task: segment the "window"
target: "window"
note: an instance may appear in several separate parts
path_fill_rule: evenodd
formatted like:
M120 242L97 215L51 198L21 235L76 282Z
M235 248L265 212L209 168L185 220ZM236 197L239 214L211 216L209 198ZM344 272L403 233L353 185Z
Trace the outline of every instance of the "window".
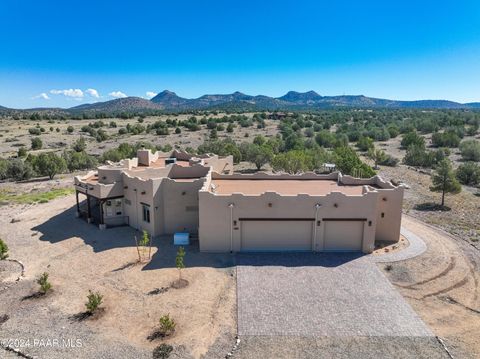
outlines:
M150 206L145 204L142 204L143 221L149 223L150 223Z

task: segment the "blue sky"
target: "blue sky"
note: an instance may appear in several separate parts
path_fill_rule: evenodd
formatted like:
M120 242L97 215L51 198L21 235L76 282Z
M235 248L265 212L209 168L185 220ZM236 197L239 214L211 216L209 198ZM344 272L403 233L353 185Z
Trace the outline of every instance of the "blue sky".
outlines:
M1 0L0 8L0 105L21 108L52 106L69 107L83 103L106 100L125 95L146 97L167 88L184 97L196 97L206 93L228 93L238 90L250 94L282 95L289 90L305 91L312 89L323 95L354 94L396 99L449 99L462 102L480 101L480 1L379 1L280 1L220 1L89 1L72 1Z

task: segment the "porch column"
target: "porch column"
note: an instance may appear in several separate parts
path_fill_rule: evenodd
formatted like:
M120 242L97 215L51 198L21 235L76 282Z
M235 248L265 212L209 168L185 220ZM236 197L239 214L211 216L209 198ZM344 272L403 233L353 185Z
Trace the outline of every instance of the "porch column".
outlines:
M79 193L77 189L75 192L76 196L76 205L77 211L76 216L79 217L80 215L79 197Z
M100 200L99 203L100 220L100 224L104 224L104 216L103 205L105 202L104 200Z
M105 200L99 200L99 208L100 218L99 229L101 230L105 230L106 228L106 226L104 222L104 215L103 204L107 201Z
M87 193L87 222L90 223L91 221L91 208L90 201L90 197Z

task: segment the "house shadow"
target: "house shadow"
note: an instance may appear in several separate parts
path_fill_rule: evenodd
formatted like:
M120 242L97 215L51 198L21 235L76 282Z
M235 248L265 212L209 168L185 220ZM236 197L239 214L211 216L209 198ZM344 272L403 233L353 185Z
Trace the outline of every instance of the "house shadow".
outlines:
M30 229L39 233L38 237L41 241L45 241L54 244L76 237L81 239L84 243L92 248L95 253L121 248L131 248L133 253L137 254L135 238L140 239L143 233L127 225L100 230L97 225L87 223L84 219L76 217L76 205L72 207L50 218L43 223ZM225 268L231 267L235 265L235 256L229 253L204 253L199 250L198 240L193 240L190 245L184 247L186 254L184 261L187 267L202 267ZM173 245L173 236L161 236L152 238L152 250L153 254L151 260L143 266L142 270L152 270L164 268L176 268L175 259L178 247ZM122 268L117 268L112 271L120 270ZM127 264L122 267L129 266Z
M240 253L236 253L236 266L271 266L294 267L337 267L366 256L361 252L300 252L262 252Z
M186 267L230 268L238 265L247 266L274 266L297 267L314 266L335 267L357 259L365 254L358 252L332 253L302 252L266 252L218 253L200 252L198 239L193 238L188 246L184 246L185 254L184 262ZM96 253L118 248L131 248L133 253L136 253L135 235L140 240L142 233L131 227L125 226L110 228L101 231L95 224L89 224L83 219L76 217L76 205L50 218L45 222L30 229L40 233L39 239L54 244L76 237L80 239ZM151 260L143 265L142 270L153 270L165 268L176 268L175 260L178 249L173 243L173 235L157 236L152 239L152 255ZM131 264L126 264L119 268L113 269L113 271L120 270Z
M200 252L198 239L190 239L190 244L183 247L185 251L184 263L187 268L192 267L228 268L236 266L236 261L235 254L227 253L218 253ZM154 238L152 244L157 250L153 255L150 261L144 266L142 270L150 270L164 268L176 268L176 256L179 246L173 245L173 236L169 235L156 237Z
M87 223L84 219L76 217L76 205L50 218L45 222L34 227L30 230L39 232L39 239L54 244L75 237L81 238L85 244L91 246L94 252L101 252L115 248L134 247L135 243L134 237L136 233L135 229L127 226L117 227L106 230L100 230L97 225Z

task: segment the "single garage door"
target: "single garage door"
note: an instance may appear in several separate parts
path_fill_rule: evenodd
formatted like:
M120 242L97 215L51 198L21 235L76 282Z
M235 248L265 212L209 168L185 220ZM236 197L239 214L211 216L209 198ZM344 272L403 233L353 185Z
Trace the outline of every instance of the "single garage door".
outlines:
M283 251L294 250L308 251L312 250L313 220L293 220L289 219L275 220L267 220L241 219L241 247L242 251Z
M324 250L339 251L360 251L362 248L364 220L340 220L342 221L334 220L324 220L325 227L324 238Z

